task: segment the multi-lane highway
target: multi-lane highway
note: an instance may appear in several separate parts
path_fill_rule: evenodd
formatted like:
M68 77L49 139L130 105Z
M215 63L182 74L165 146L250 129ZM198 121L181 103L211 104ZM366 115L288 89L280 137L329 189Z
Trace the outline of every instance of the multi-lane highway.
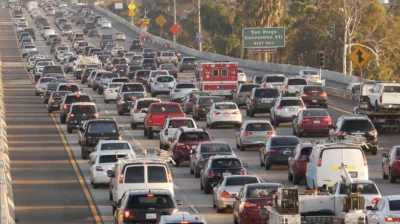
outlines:
M89 166L86 160L81 160L80 150L76 131L68 135L65 125L59 124L59 114L49 115L41 97L34 96L34 85L31 75L24 68L25 62L21 62L11 16L7 9L1 9L0 14L0 46L6 102L9 146L11 154L13 183L16 211L16 217L23 223L44 223L52 221L54 223L92 223L101 218L102 223L113 223L112 211L108 197L108 187L104 186L94 190L90 185L89 174ZM177 198L183 200L184 204L180 209L195 213L202 213L210 223L219 224L232 223L232 217L231 213L217 214L212 207L212 195L205 195L200 189L199 180L189 174L189 168L183 163L180 167L172 167ZM103 104L103 96L99 95L90 88L77 82L81 89L88 92L96 101L101 117L111 116L116 118L117 122L124 127L123 138L130 141L137 149L146 148L151 150L159 146L158 135L152 140L143 137L143 129L135 130L130 130L129 115L121 116L117 114L115 103ZM249 166L248 170L250 174L255 174L268 182L287 182L287 166L274 167L266 172L259 164L258 153L256 149L252 151L236 151L237 155ZM384 195L397 194L399 184L390 184L381 178L381 157L368 155L369 177L378 184ZM334 120L342 115L351 113L354 102L336 97L330 96L328 109ZM207 129L216 140L225 141L235 147L235 130L226 128ZM397 142L398 133L385 133L379 135L380 146L389 149ZM54 58L37 30L36 46L46 58ZM121 31L133 38L134 34L112 20L114 29L100 31L105 34L110 34ZM283 124L276 130L278 135L292 135L291 124ZM178 73L178 79L194 79L193 73ZM92 46L99 46L100 38L86 38ZM254 118L243 116L243 120L254 119L269 119L269 115L258 115ZM245 72L250 77L260 73L250 70ZM35 25L26 12L25 17L30 25ZM48 17L49 22L58 33L52 17ZM128 41L118 43L128 50ZM204 121L199 121L197 126L206 128ZM82 31L82 27L73 26L74 31ZM308 141L316 138L302 138L302 141ZM161 96L165 102L169 99ZM69 78L75 81L70 73Z

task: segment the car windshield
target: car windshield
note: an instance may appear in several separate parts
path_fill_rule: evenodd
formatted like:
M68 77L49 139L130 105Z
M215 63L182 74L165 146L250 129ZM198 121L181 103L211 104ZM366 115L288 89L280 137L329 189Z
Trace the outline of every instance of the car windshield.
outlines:
M289 107L294 106L302 106L303 104L301 100L296 100L296 99L294 100L283 100L280 102L280 106L284 106L285 108L285 106Z
M384 93L400 93L400 86L385 86L383 90Z
M155 64L154 59L144 59L142 63L143 64L154 64L154 62Z
M389 207L390 211L400 211L400 200L389 200Z
M118 160L118 158L123 158L127 156L124 154L114 154L112 155L101 155L99 158L99 162L100 164L107 163L116 163Z
M249 186L247 190L247 193L246 198L272 198L275 193L277 192L279 187L277 186L272 187L270 186L256 186L258 187Z
M242 165L239 159L233 158L222 158L220 159L215 159L212 163L212 168L220 168L224 169L231 168L242 168Z
M171 105L165 104L163 105L154 105L152 108L151 113L154 114L171 113L183 113L178 105Z
M187 84L177 84L175 88L178 89L191 89L196 88L196 85L194 83L191 83Z
M124 93L123 99L127 101L133 101L137 99L142 98L144 97L143 93L139 92L126 92L128 93Z
M257 83L259 83L260 84L263 78L263 76L255 76L254 78L254 82Z
M74 105L72 109L72 113L77 114L92 114L97 112L95 106L93 105Z
M190 99L196 99L200 97L201 96L208 96L211 94L204 92L191 92L190 95Z
M117 129L118 131L116 124L113 122L95 122L90 124L89 123L88 132L89 133L117 133Z
M328 112L325 110L303 110L302 113L303 113L303 117L319 117L323 116L324 117L329 116Z
M206 132L189 132L185 133L182 133L180 136L179 140L182 141L204 141L209 140L211 139L208 133Z
M74 102L91 102L91 100L89 96L87 95L74 95L72 96L67 96L67 98L65 100L65 104L72 104Z
M194 128L194 124L192 120L188 120L186 119L184 120L170 120L169 125L168 123L168 128L178 128L184 126L188 127L189 128Z
M250 132L257 131L272 131L273 129L271 125L272 124L266 123L252 123L247 125L245 130Z
M223 101L221 97L214 97L210 98L206 97L208 98L199 98L199 105L211 105L216 102L221 102Z
M299 140L297 137L273 137L271 141L271 146L283 146L292 145L296 145L301 142Z
M174 80L175 79L171 76L160 76L162 77L158 77L157 80L159 82L173 82Z
M117 142L113 143L105 143L101 144L101 150L118 150L118 149L122 150L126 150L130 149L129 144L127 143L122 143Z
M232 151L229 145L225 143L208 143L210 144L205 144L201 145L200 153L215 153L228 152L232 152Z
M225 186L242 186L246 184L259 183L259 182L258 178L249 176L239 176L235 177L228 177L225 182Z
M285 78L285 76L267 76L265 82L270 83L279 83L284 82Z
M288 85L307 85L307 81L304 79L289 79L288 81Z
M373 125L369 120L364 119L362 120L345 120L343 126L341 127L341 131L349 133L356 132L368 132L374 130L374 126Z
M354 193L361 194L373 194L375 195L379 193L377 188L375 184L371 183L354 183L352 184L351 185L351 189ZM345 183L342 183L340 186L340 194L347 194L347 189L348 189Z
M258 85L242 85L241 90L240 88L240 92L251 92L252 89L260 86Z
M149 106L153 103L157 103L160 101L152 100L142 100L144 101L139 101L137 104L137 109L149 108Z
M233 110L238 109L236 105L237 104L228 103L230 104L226 103L219 103L215 105L215 109L218 110Z
M145 194L147 195L131 195L126 206L127 209L138 209L143 210L143 209L147 211L150 208L157 209L171 209L175 208L175 205L172 199L169 195L168 195L167 195Z
M258 98L275 98L279 97L279 90L274 88L267 88L265 89L259 89L255 90L255 97Z
M145 92L144 86L141 84L124 84L122 87L122 92Z

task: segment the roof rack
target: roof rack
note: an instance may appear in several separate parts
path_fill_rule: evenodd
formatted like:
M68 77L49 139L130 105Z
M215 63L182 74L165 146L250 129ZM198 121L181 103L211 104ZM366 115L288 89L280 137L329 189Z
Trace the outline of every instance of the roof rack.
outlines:
M341 140L311 140L310 142L314 145L318 145L335 143L340 144L347 144L360 146L364 146L368 148L369 148L369 145L365 142L367 142L365 137L361 136L353 135L349 135L351 136L345 136L345 139Z
M157 162L165 163L170 162L175 165L176 165L175 161L172 159L171 154L169 151L161 150L159 148L155 148L154 151L156 152L152 154L148 154L147 151L147 149L142 149L141 154L143 155L137 155L133 157L130 155L125 156L127 157L121 158L117 158L120 160L128 160L132 162L136 162L137 161L142 163L144 159L145 160L149 160Z

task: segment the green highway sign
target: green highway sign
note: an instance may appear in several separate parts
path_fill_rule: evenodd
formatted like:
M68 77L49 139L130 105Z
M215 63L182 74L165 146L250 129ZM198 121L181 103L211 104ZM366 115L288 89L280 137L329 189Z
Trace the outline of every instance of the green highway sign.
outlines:
M285 47L285 28L279 27L272 27L268 28L243 28L242 33L242 39L243 47L246 48L268 48Z

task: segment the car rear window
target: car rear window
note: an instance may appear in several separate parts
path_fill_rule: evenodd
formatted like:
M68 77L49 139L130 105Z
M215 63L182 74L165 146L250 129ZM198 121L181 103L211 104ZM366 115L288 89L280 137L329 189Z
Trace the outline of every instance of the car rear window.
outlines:
M139 99L144 97L143 93L137 92L127 92L129 93L124 93L123 98L124 100L129 101L135 101L133 100Z
M400 93L400 86L385 86L383 90L384 93Z
M258 76L254 77L255 81L254 79L255 82L260 84L263 78L263 76Z
M60 91L68 91L75 92L79 91L79 89L77 85L60 85L58 89Z
M274 187L268 186L259 186L255 187L251 186L247 188L247 193L246 197L249 198L272 198L275 193L277 192L279 187L278 186Z
M375 184L369 183L352 183L351 186L352 193L363 194L374 194L374 195L378 194L378 190ZM342 183L340 186L340 194L347 194L347 188L346 184Z
M281 146L292 145L296 145L301 142L299 140L297 137L274 137L276 138L272 138L271 142L271 146Z
M230 177L226 179L225 186L241 186L246 184L259 183L258 179L255 177Z
M285 78L284 76L267 76L265 82L270 83L284 82Z
M147 52L152 52L156 50L152 49L145 49L142 51Z
M209 140L211 139L208 133L206 132L185 132L187 133L182 133L179 138L180 141L204 141Z
M88 132L89 133L117 133L118 128L114 122L95 122L90 124L89 123Z
M127 143L120 143L116 142L114 143L105 143L101 144L101 150L126 150L130 149L129 144Z
M279 95L279 90L274 88L268 88L266 89L259 89L255 90L255 97L258 98L275 98L279 97L280 93Z
M125 171L125 183L144 183L145 179L144 174L144 166L129 166L131 167L127 167Z
M153 166L149 165L147 166L147 170L148 176L147 174L148 183L167 183L168 181L168 179L166 169L164 166Z
M240 88L240 92L251 92L252 89L260 86L258 85L242 85L241 90Z
M150 71L137 71L136 73L136 77L146 78L149 77L150 73Z
M280 106L302 106L303 104L304 103L300 100L283 100L280 102Z
M48 83L52 81L53 80L55 79L53 78L41 78L39 81L39 83Z
M144 92L145 90L143 85L141 84L124 84L122 87L122 92Z
M160 68L165 69L172 69L176 67L172 64L164 64L160 66L162 67Z
M157 81L160 82L173 82L174 80L175 79L171 76L164 76L160 77L157 77Z
M175 54L171 52L164 52L163 54L162 52L162 57L171 57L175 56Z
M304 110L303 113L303 117L313 117L318 116L316 117L325 116L329 116L328 112L325 110Z
M155 63L154 59L144 59L142 63L145 64L151 64Z
M89 96L83 96L79 95L81 96L67 96L67 98L65 100L65 104L71 104L75 102L92 102L92 101Z
M93 105L74 105L72 109L72 113L77 114L92 114L97 112L95 106Z
M150 194L146 195L130 195L129 200L126 208L129 209L145 209L146 211L150 208L165 209L170 209L175 208L175 205L172 199L169 195L163 195Z
M26 46L23 47L27 49L36 48L35 46L31 45L28 45Z
M355 132L368 132L374 130L374 127L372 123L368 120L345 120L342 125L341 130L342 131L350 133Z
M178 89L183 89L187 88L191 89L196 88L196 85L192 83L187 83L189 84L177 84L176 87Z
M46 73L61 73L63 72L61 66L45 66L43 72Z
M53 84L49 84L47 87L47 90L56 90L59 84L57 83Z
M124 56L126 58L130 58L132 56L136 54L134 53L125 53Z
M155 77L159 75L168 75L168 72L164 71L157 71L155 72L151 72L150 76L151 74L151 77Z
M215 105L215 109L220 110L225 110L229 109L228 110L230 109L235 110L233 109L238 109L236 105L237 104L229 104L223 103L219 103Z
M288 81L288 85L307 85L307 81L304 79L289 79Z
M200 151L203 153L212 153L229 152L233 152L228 144L218 143L212 143L210 144L205 144L201 145L201 147Z
M305 86L304 88L304 92L309 93L319 93L324 92L323 88L319 86Z
M248 124L246 127L246 131L272 131L273 129L271 125L272 124L266 123L251 123L253 124Z
M77 45L82 46L87 46L87 43L85 42L81 42Z
M157 103L160 101L150 100L142 100L144 101L139 101L137 104L137 109L149 108L149 106L153 103Z
M208 98L200 98L199 101L199 105L211 105L216 102L221 102L223 101L221 97L214 97L210 98L206 97Z
M389 200L389 207L390 211L400 211L400 200Z
M242 165L239 159L233 158L223 158L221 159L215 159L212 163L212 168L223 168L221 169L228 168L242 168Z
M152 107L151 112L153 114L170 113L183 113L178 105L157 105Z
M168 123L168 128L178 128L184 126L188 127L189 128L193 128L195 127L193 122L194 121L190 120L184 119L186 120L170 120L169 125Z

